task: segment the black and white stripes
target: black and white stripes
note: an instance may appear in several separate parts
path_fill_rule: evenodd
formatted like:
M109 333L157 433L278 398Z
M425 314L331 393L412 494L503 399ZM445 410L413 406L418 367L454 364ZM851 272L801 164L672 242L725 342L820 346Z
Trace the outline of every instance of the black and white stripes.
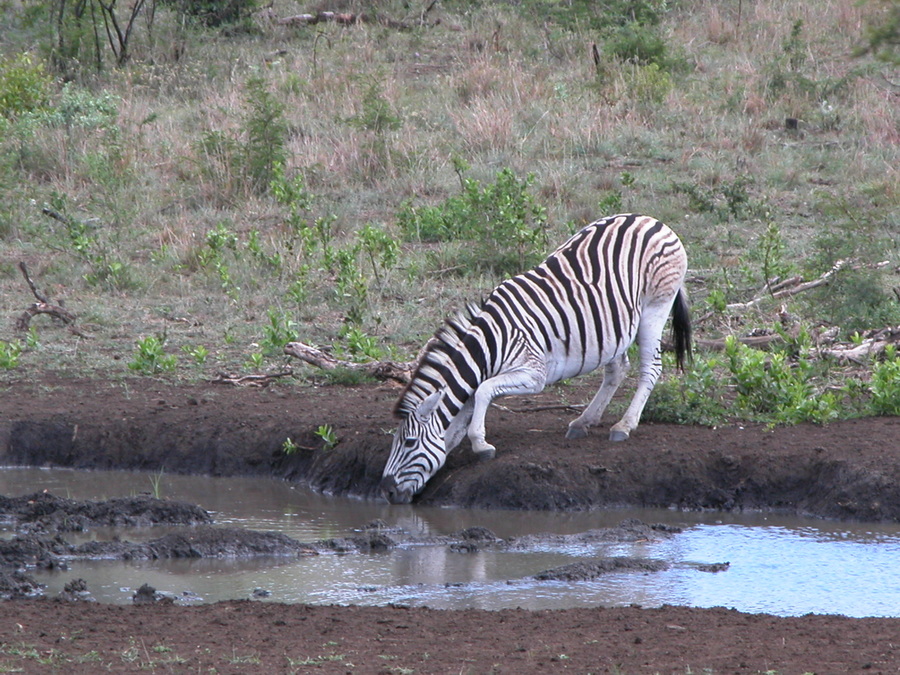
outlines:
M494 447L485 441L484 417L491 401L498 396L540 392L547 384L604 367L604 379L599 391L580 417L569 424L568 438L580 438L597 423L628 369L627 348L637 340L641 359L638 388L623 418L611 428L610 439L624 441L639 422L640 415L661 371L660 342L666 320L672 312L676 355L680 365L690 352L690 321L683 286L688 261L680 240L666 225L648 216L618 215L595 222L579 231L535 268L501 283L480 306L469 306L466 315L451 321L429 343L413 378L396 403L395 413L401 420L382 479L382 492L393 503L407 503L443 464L446 456L468 433L474 451L482 458L494 457Z

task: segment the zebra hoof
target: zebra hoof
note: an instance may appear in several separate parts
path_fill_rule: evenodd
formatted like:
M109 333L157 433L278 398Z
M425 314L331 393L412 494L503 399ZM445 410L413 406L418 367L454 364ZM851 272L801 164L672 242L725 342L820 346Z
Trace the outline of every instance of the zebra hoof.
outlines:
M485 448L474 452L479 462L480 461L488 461L494 459L496 453L496 449L492 446L488 446Z
M629 436L629 433L621 430L612 429L609 436L609 440L613 442L619 442L628 440Z
M565 437L569 440L579 440L587 437L588 433L586 428L579 426L570 426L567 431Z

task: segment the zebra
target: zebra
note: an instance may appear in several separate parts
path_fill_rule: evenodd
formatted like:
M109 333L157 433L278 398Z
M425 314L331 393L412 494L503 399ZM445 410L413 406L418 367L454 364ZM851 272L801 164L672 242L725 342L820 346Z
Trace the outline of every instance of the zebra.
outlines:
M622 214L600 219L577 232L535 268L500 283L480 305L469 305L465 314L447 321L423 350L417 368L396 403L393 414L400 420L379 488L390 503L409 503L444 463L447 456L467 434L478 459L493 459L496 448L485 439L485 417L489 404L498 396L539 393L548 384L603 368L602 386L580 416L568 425L567 439L585 438L590 427L595 426L629 370L628 347L637 340L640 359L639 380L635 395L621 420L610 428L610 441L625 441L637 426L645 404L661 372L661 339L667 318L672 313L674 348L679 369L691 355L691 325L684 282L688 256L676 234L658 219L635 214Z

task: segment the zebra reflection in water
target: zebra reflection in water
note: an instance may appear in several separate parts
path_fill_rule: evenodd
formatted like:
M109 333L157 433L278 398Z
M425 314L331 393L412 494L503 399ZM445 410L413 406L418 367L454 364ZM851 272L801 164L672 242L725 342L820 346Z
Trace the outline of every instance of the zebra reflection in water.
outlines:
M448 454L467 435L478 458L492 459L496 449L485 438L485 415L492 400L503 395L539 393L548 384L603 368L603 382L585 411L568 426L567 438L582 438L597 423L630 368L626 351L636 340L640 359L638 387L622 419L611 427L610 440L625 441L637 426L647 400L661 372L660 342L666 321L671 312L676 359L680 367L690 354L691 327L684 282L688 262L682 242L669 227L654 218L632 214L602 218L579 231L534 269L500 283L480 306L469 305L467 315L448 322L436 335L422 357L419 366L396 404L395 415L401 419L379 487L391 503L407 503L443 465Z

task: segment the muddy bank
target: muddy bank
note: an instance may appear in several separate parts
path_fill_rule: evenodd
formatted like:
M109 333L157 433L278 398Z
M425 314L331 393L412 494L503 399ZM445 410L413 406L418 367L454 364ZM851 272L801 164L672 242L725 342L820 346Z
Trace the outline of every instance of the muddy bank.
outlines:
M417 499L422 504L509 509L581 510L618 506L635 506L733 511L770 509L828 518L885 521L900 521L900 420L894 418L858 419L820 427L809 425L773 429L733 426L716 429L644 423L627 443L609 444L602 428L581 442L564 439L565 426L575 413L560 408L560 400L585 401L592 395L594 383L587 377L581 383L531 397L510 398L488 414L488 437L498 448L497 459L479 464L468 449L457 450ZM65 466L86 469L133 469L193 474L274 476L306 484L331 494L376 498L376 488L387 454L393 422L390 413L398 389L387 385L358 388L278 386L260 390L219 385L173 386L154 380L115 383L58 379L40 384L25 381L0 387L0 464ZM314 433L323 423L332 425L339 443L331 449ZM287 438L298 448L292 455L283 452Z

